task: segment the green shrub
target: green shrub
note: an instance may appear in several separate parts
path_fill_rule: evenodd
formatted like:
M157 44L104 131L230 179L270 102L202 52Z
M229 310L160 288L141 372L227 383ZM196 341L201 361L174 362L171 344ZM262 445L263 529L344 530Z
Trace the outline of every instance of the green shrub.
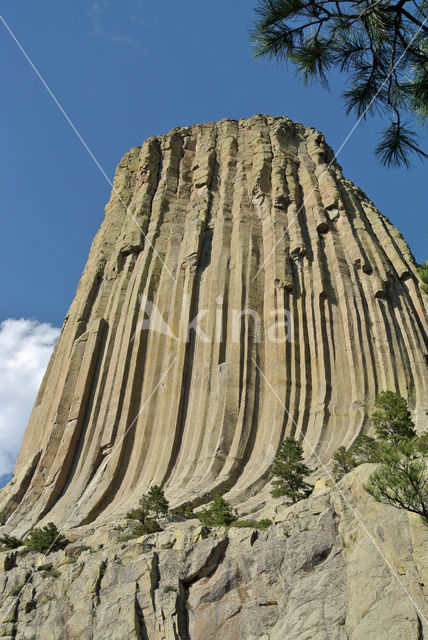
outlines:
M250 520L237 520L231 523L230 527L233 528L258 528L258 523L257 521L253 519L248 519Z
M0 537L0 551L8 550L12 550L17 548L23 545L25 543L20 539L6 534Z
M340 480L343 476L359 465L366 463L377 463L381 461L381 456L379 444L374 438L366 435L360 435L348 450L343 445L336 451L332 458L333 462L333 476L336 482Z
M281 444L275 457L272 467L273 476L277 478L273 483L274 488L271 494L274 497L288 496L294 504L299 500L307 497L314 488L305 481L305 477L311 473L310 469L303 463L303 450L301 445L298 441L291 437L287 437Z
M130 533L119 536L117 540L119 544L120 543L125 543L139 536L136 536L132 533Z
M144 524L139 524L134 527L133 532L136 537L140 537L140 536L159 532L164 531L157 520L151 518L147 518Z
M126 518L132 520L137 520L142 523L144 523L146 518L149 512L142 508L137 508L130 511L126 514ZM118 525L117 530L124 530L119 528L120 527Z
M189 519L195 517L191 503L186 503L172 510L171 514L178 516L182 516Z
M54 523L48 523L47 525L41 528L37 528L33 529L24 541L25 546L29 549L41 552L51 552L63 549L69 542L58 530Z
M259 521L252 519L247 520L239 520L232 522L231 527L244 528L253 528L263 530L269 528L273 524L271 520L267 519L263 519Z
M212 526L230 526L233 522L237 520L237 515L228 502L219 493L214 499L209 506L203 509L196 514L201 523L209 527Z
M78 556L85 551L87 551L91 549L92 548L86 545L80 545L73 550L74 554Z
M190 503L186 503L183 507L183 511L182 511L184 516L189 519L194 517L194 514L192 505Z
M158 521L154 519L150 518L146 518L144 523L139 523L133 527L130 533L124 535L119 537L117 542L126 542L132 539L138 538L142 536L163 531L163 530Z

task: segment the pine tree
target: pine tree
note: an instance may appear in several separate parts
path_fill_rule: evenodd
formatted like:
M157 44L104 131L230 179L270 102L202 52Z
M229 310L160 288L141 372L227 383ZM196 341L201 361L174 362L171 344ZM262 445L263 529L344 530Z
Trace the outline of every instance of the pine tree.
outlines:
M358 464L371 463L377 463L381 461L381 456L378 443L374 438L366 435L360 435L352 445L351 448L352 453Z
M30 549L40 552L54 552L63 549L69 542L58 530L54 523L51 522L41 528L36 528L31 531L24 541L24 544Z
M419 146L416 131L406 124L404 116L417 124L423 124L428 117L428 28L424 20L427 4L426 0L404 0L394 3L382 0L259 0L256 10L256 20L252 36L255 43L255 55L291 62L305 82L316 80L327 86L329 70L337 68L348 76L348 87L343 96L348 114L352 110L358 118L379 113L392 118L383 131L375 152L385 166L409 166L411 153L424 159L428 156Z
M290 498L293 503L308 496L311 492L313 487L305 482L305 477L311 473L310 469L303 463L303 450L301 444L292 437L287 437L281 444L275 457L272 467L272 473L277 479L273 481L274 488L271 494L274 497L286 496Z
M395 441L404 438L414 438L416 434L415 428L407 404L406 400L397 393L390 391L383 391L377 398L374 410L371 416L371 422L375 429L377 437L382 440Z
M149 490L145 498L145 504L149 511L154 511L156 514L157 519L160 514L167 515L169 507L169 503L165 496L163 489L157 485L153 485Z
M19 538L5 534L0 537L0 551L15 549L24 544L23 540Z
M372 424L375 428L378 440L365 435L359 437L350 448L340 447L333 457L334 463L333 472L336 478L341 477L353 467L366 462L381 463L376 471L371 474L366 489L378 501L421 515L428 527L428 471L426 462L428 455L428 431L417 436L405 398L394 392L386 391L378 395L372 415Z
M333 475L336 481L340 480L343 476L359 465L366 463L378 463L382 461L381 449L379 443L372 437L365 435L360 435L354 442L348 450L343 445L336 451L332 458L333 462Z
M333 456L333 471L332 469L333 476L337 483L342 477L356 467L358 463L351 448L347 450L344 446L340 446Z
M381 444L382 465L370 477L367 487L368 492L377 500L396 507L405 509L422 516L424 521L428 526L428 471L426 467L426 459L420 449L419 438L408 439L404 437L401 441L397 440L393 443L385 441Z

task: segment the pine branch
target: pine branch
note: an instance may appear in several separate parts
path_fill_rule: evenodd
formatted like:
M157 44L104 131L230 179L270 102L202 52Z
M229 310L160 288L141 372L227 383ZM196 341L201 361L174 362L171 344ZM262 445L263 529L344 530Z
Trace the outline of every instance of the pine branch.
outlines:
M380 142L374 152L379 156L381 163L388 167L399 166L403 165L408 169L411 165L408 155L415 153L422 159L427 159L428 155L423 150L419 148L416 142L417 138L416 134L411 130L402 126L398 122L393 122L390 126L384 129L382 137Z
M406 156L414 153L423 159L427 155L418 147L414 132L400 125L403 112L417 122L423 122L428 116L428 46L424 12L428 9L428 0L400 0L393 5L387 0L260 0L256 12L258 19L252 36L256 46L255 56L265 55L292 63L305 83L315 80L328 87L328 72L335 66L349 75L349 83L344 95L347 112L353 111L361 118L373 113L394 111L394 123L384 131L376 152L386 166L409 165ZM421 30L415 35L414 24Z

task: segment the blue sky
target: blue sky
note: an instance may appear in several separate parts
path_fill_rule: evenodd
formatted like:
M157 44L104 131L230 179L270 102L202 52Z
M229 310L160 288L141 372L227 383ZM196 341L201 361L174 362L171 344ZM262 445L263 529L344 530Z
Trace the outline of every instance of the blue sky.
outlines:
M330 93L318 87L305 88L290 71L267 61L253 58L248 33L256 0L218 0L214 3L203 0L163 0L76 0L67 3L56 0L2 0L1 13L110 178L122 154L151 135L161 134L173 127L229 117L239 118L259 113L283 115L320 129L336 151L354 126L355 117L346 117L340 97L343 86L342 79L334 74ZM0 54L3 95L0 104L2 141L1 164L2 228L0 254L2 293L0 300L0 320L25 318L59 327L72 300L93 237L101 222L110 187L1 22L0 22ZM417 163L411 171L382 169L372 153L380 121L370 121L358 127L338 157L346 177L356 182L403 233L419 262L428 258L428 231L425 190L427 166Z

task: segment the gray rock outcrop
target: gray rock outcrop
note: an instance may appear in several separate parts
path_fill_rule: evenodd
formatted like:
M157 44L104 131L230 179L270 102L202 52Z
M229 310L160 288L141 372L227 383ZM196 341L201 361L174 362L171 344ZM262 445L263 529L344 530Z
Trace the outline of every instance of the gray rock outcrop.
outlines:
M63 551L45 555L20 551L0 553L0 637L7 640L177 640L422 640L428 632L427 618L428 572L428 529L416 515L377 503L363 489L373 465L365 465L350 473L334 488L318 486L310 498L288 508L278 503L264 512L276 522L267 531L248 528L214 529L208 536L196 521L169 525L164 532L126 541L120 523L75 529L67 533L75 540Z

